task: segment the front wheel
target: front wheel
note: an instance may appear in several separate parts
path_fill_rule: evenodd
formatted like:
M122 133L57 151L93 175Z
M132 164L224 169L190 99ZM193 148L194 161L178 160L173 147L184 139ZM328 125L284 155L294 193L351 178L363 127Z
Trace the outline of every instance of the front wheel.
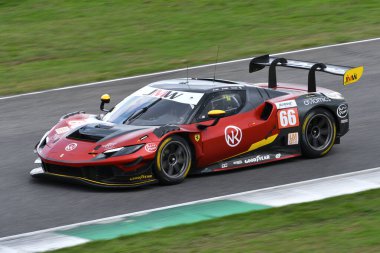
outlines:
M165 184L177 184L183 181L187 175L191 167L191 163L192 157L191 150L186 140L179 136L175 135L167 138L161 143L157 152L155 160L154 172L158 179L160 183Z
M331 149L334 144L336 136L336 126L334 118L331 113L324 109L318 108L308 113L303 123L302 128L301 148L304 155L311 158L315 158L320 157L328 153Z

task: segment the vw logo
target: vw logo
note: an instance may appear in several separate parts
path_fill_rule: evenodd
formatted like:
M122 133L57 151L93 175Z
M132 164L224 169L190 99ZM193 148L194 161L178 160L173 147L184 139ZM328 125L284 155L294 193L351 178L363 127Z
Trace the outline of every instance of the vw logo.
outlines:
M347 104L341 104L337 109L337 113L338 117L343 118L345 118L348 114L348 108Z
M225 129L225 137L226 143L231 147L233 147L238 146L242 139L242 133L241 129L235 126L227 126Z
M74 150L77 146L77 143L72 143L68 144L65 148L66 151L70 151Z

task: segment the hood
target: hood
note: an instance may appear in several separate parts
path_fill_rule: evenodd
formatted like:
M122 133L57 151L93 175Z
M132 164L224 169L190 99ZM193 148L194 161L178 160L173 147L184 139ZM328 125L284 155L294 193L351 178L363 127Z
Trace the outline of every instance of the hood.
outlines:
M144 126L122 125L106 122L96 119L94 115L87 115L83 114L75 118L71 117L67 119L62 120L50 130L46 138L40 142L38 151L43 157L56 160L67 159L74 161L77 160L87 160L93 158L93 153L101 153L107 150L121 147L157 141L157 139L152 132L157 127L151 126Z
M126 125L118 125L102 122L98 123L93 123L82 126L72 132L66 136L67 139L71 139L80 141L93 142L104 142L111 139L124 135L148 128L149 127L145 127Z

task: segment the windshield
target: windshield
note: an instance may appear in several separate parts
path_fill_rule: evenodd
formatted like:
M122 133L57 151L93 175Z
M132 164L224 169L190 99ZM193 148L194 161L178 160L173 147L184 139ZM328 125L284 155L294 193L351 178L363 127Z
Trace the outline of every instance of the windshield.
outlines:
M103 120L118 124L124 124L153 126L169 124L183 124L189 116L192 111L203 95L202 93L176 92L153 88L148 86L140 90L129 96L121 102L109 113L104 116Z

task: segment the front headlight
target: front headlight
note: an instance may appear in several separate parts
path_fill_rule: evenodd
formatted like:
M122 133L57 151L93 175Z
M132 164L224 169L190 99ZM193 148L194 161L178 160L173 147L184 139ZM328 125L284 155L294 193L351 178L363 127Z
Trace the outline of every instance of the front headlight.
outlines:
M43 136L40 141L36 144L35 148L34 153L37 153L37 149L42 148L47 144L48 141L49 143L49 139L48 136L50 132L51 131L47 131Z
M78 114L83 114L86 112L84 111L74 111L76 112L72 112L64 115L58 120L61 121L71 116Z
M47 131L43 136L40 141L41 144L44 140L45 141L47 142L47 138L49 138L47 136L49 135L50 131Z
M123 149L124 149L124 147L120 147L118 148L106 150L107 151L103 152L105 154L114 153L119 151Z
M136 152L144 146L144 144L139 144L137 145L129 146L112 149L105 151L101 154L100 154L95 158L99 159L111 157L126 155L131 154Z

